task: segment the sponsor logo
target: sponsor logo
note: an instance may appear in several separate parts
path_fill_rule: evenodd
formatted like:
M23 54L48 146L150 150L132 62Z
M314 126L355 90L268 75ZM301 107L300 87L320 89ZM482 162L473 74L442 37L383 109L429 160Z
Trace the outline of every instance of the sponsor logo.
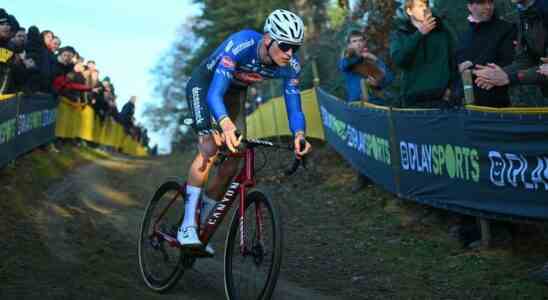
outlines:
M230 205L234 198L237 193L237 188L241 185L237 182L233 182L229 187L224 197L215 207L215 209L208 220L208 224L213 225L215 225L220 218L222 217L225 212L225 211Z
M402 170L441 176L447 176L452 179L460 179L466 181L479 182L480 174L479 154L476 149L461 146L451 145L439 145L419 144L402 141L400 144L401 164Z
M225 48L225 52L229 52L233 46L234 44L232 40L230 40L226 46Z
M226 68L235 68L235 64L236 65L233 59L227 56L223 56L220 62L220 64Z
M260 74L256 73L236 72L234 75L236 79L248 84L251 84L263 81L265 79Z
M32 130L49 126L55 123L56 119L56 110L42 110L44 111L31 112L33 113L19 115L17 118L17 134L20 135L24 134Z
M301 71L301 67L298 61L296 60L298 59L293 58L290 60L290 64L292 68L293 68L296 73L299 73Z
M544 156L534 157L529 162L524 155L511 153L501 153L497 151L490 151L488 156L491 164L490 171L490 182L496 186L501 187L515 187L513 188L523 187L528 190L543 190L548 191L548 157Z
M204 120L204 116L202 116L202 110L200 100L200 94L201 88L199 87L194 87L192 90L193 103L194 113L197 125L203 122Z
M255 44L255 42L252 38L251 40L245 42L235 47L232 51L233 54L236 55L237 55L242 51L246 49Z
M338 119L324 107L321 107L320 110L323 122L326 128L330 129L332 131L351 148L363 155L374 160L387 165L391 165L390 148L389 140L369 133L363 132L356 128L343 122L344 121Z
M300 94L300 90L297 88L295 87L285 88L285 93L289 95L293 95Z
M232 73L229 72L225 70L216 69L216 73L221 75L229 79L232 79L233 78Z

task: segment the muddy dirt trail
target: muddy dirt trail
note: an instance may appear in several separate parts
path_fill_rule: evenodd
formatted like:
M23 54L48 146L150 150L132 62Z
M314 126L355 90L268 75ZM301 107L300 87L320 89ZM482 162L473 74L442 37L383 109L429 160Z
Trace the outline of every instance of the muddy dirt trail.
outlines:
M67 175L44 192L40 207L36 207L34 229L37 248L26 258L20 257L23 262L21 272L0 293L2 299L131 299L137 298L154 299L224 299L222 254L221 249L217 249L217 258L200 260L182 278L174 289L162 295L149 291L143 284L138 267L137 249L138 231L145 205L155 189L167 176L182 175L188 160L183 157L142 160L115 157L107 160L100 160L78 169ZM333 296L325 296L311 288L303 288L287 280L282 273L274 299L341 299ZM224 241L224 235L219 231L213 241L220 248Z

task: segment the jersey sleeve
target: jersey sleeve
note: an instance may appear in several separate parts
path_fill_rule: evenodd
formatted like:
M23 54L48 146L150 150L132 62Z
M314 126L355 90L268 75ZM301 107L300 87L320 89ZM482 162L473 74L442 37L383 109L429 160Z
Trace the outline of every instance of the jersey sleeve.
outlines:
M299 85L299 77L301 68L299 62L295 59L293 59L290 64L290 75L284 79L283 86L283 90L289 124L290 129L293 134L296 134L298 132L305 132L306 128L306 123L304 115L302 111L301 99Z
M236 65L236 57L228 52L226 51L222 53L213 73L213 78L207 94L207 104L216 121L218 121L224 117L228 116L227 110L223 100L225 94L230 85Z

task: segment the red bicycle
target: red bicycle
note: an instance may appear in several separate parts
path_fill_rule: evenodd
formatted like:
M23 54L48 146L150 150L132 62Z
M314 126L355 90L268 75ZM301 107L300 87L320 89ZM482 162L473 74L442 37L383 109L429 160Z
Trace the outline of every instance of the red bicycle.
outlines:
M268 196L259 190L253 189L256 185L255 174L255 147L271 147L291 149L265 140L243 140L243 150L236 153L222 152L220 158L241 157L245 159L240 172L231 183L222 200L218 202L210 214L204 226L198 230L202 245L206 246L239 195L239 206L234 213L227 232L224 255L224 281L226 298L231 300L242 299L270 299L277 282L282 258L282 238L281 220L277 210ZM140 271L147 286L156 292L163 292L174 286L186 270L192 267L196 259L211 256L203 249L182 249L176 238L178 229L183 219L186 183L171 179L159 187L147 206L142 222L138 248ZM296 160L291 169L286 174L294 173L302 160Z

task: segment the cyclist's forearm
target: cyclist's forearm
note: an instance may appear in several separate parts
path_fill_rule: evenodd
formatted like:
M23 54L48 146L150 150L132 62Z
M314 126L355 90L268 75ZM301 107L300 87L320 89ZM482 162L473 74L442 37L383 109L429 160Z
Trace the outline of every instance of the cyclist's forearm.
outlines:
M300 98L296 100L292 99L293 100L286 101L286 105L289 125L291 132L295 135L300 132L305 132L306 130L305 118L303 113L301 109L301 105Z
M216 121L218 122L224 117L228 116L227 110L224 104L223 98L228 88L230 83L230 79L224 75L216 72L214 76L207 95L207 101L208 107L212 113Z

